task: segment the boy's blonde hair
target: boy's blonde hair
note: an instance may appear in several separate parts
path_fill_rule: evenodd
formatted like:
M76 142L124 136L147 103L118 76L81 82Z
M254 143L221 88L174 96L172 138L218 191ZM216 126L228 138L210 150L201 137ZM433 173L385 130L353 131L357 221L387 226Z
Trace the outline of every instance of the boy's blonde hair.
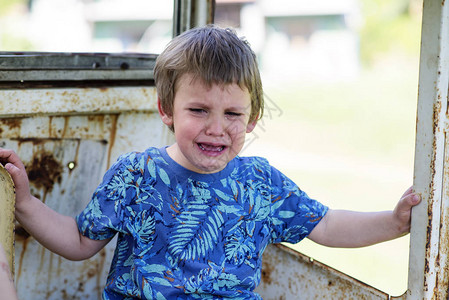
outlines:
M191 74L196 79L200 79L208 86L215 84L226 85L236 83L243 89L247 89L251 98L251 105L250 122L258 120L262 117L264 104L262 84L255 54L245 40L238 37L232 29L224 29L211 24L207 26L191 29L174 38L156 60L154 75L158 96L160 100L162 109L166 114L172 116L174 100L178 81L183 74Z

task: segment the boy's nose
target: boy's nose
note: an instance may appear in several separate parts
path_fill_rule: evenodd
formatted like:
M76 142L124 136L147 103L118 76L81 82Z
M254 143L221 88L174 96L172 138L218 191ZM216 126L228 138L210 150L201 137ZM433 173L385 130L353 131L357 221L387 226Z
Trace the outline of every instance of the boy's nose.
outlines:
M223 118L212 116L208 119L206 130L206 134L208 135L215 136L224 136L225 126Z

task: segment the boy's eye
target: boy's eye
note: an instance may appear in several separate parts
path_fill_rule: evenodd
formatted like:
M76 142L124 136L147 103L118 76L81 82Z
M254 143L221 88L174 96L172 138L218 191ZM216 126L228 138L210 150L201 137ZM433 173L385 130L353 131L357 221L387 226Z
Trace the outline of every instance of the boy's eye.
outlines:
M238 117L242 115L242 113L234 112L226 112L226 115L232 117Z
M200 108L190 108L189 110L192 112L197 113L201 113L205 112L205 110Z

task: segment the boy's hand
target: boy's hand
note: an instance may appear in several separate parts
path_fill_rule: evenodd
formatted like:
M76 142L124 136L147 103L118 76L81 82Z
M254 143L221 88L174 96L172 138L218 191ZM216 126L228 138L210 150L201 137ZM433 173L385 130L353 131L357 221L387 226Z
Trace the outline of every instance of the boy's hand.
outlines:
M0 163L4 164L5 168L11 176L15 185L16 193L16 204L19 204L23 201L28 201L31 197L28 177L24 165L17 154L12 150L0 148Z
M409 187L403 195L396 206L393 212L393 215L397 223L398 228L400 232L404 234L410 232L411 212L412 207L420 203L422 198L417 194L413 192L413 187Z

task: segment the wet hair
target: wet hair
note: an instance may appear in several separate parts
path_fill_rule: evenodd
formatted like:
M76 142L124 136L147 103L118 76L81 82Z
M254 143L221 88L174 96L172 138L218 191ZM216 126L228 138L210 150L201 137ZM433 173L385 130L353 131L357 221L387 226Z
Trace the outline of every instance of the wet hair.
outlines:
M256 121L262 117L264 105L262 84L255 54L246 40L237 36L234 30L228 28L224 29L214 25L207 26L191 29L174 38L157 58L154 70L154 75L158 96L160 100L162 109L167 115L172 115L175 95L178 81L184 74L192 75L194 80L199 79L207 86L214 84L225 85L236 83L242 90L247 89L251 98L251 111L249 121Z

